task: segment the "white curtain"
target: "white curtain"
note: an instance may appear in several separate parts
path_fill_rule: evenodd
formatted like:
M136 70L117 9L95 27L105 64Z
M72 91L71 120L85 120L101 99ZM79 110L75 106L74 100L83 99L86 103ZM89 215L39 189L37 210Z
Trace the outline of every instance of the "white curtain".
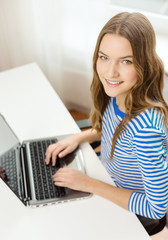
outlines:
M35 27L33 13L32 4L31 0L26 1L24 0L0 0L0 71L4 70L21 65L25 64L25 63L33 61L37 61L38 57L38 52L37 47L38 45L36 37Z

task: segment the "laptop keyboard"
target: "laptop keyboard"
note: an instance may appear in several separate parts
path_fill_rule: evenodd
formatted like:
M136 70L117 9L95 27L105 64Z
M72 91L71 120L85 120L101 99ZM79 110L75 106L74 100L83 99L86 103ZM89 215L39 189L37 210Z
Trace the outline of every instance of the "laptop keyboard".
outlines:
M56 163L56 165L54 166L50 165L52 164L46 165L45 160L45 154L46 150L49 145L57 142L57 139L46 139L48 140L39 141L35 142L35 141L30 143L30 149L32 161L33 177L34 177L35 189L36 199L38 200L42 200L52 198L56 198L61 197L65 195L65 188L63 187L59 187L54 185L52 177L55 173L61 166L61 162L58 157Z
M18 195L19 195L19 190L17 178L16 161L16 154L15 150L11 150L9 151L0 157L0 165L5 171L5 173L7 177L6 182L13 191Z

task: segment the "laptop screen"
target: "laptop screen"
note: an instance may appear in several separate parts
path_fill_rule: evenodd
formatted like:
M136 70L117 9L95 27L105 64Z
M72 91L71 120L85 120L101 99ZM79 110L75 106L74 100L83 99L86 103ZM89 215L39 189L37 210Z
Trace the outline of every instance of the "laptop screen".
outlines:
M6 122L2 115L0 115L0 155L1 155L12 148L14 146L19 142L17 138Z

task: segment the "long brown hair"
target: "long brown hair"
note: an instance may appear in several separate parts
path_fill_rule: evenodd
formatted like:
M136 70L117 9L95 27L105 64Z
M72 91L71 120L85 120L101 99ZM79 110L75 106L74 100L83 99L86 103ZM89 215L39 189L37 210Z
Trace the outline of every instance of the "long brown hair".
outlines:
M116 141L120 133L122 128L126 125L131 118L137 114L147 109L154 107L160 109L164 116L167 127L168 127L168 106L163 97L164 73L164 68L162 62L156 53L156 43L155 34L152 26L148 19L143 15L139 13L131 13L123 12L115 16L108 21L99 34L93 58L93 80L91 86L91 91L93 102L93 109L91 113L91 119L93 128L97 130L97 132L101 134L102 126L102 121L103 115L109 101L110 97L106 95L102 84L97 73L96 66L100 44L105 34L116 34L125 38L130 42L132 48L133 54L133 63L135 67L137 74L137 82L130 90L126 97L125 102L126 114L123 120L121 121L114 134L112 143L111 158L114 152Z

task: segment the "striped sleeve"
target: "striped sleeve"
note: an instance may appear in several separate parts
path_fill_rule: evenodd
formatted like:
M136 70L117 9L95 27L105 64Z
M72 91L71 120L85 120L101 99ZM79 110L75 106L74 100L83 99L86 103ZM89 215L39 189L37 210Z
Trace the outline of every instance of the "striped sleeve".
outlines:
M133 192L130 197L128 207L130 211L135 213L149 218L158 219L162 218L165 214L168 208L168 165L166 161L166 150L164 147L163 139L165 138L164 133L157 129L153 127L147 127L142 129L138 132L134 138L134 144L133 148L137 156L138 165L142 175L142 180L144 185L145 193Z

